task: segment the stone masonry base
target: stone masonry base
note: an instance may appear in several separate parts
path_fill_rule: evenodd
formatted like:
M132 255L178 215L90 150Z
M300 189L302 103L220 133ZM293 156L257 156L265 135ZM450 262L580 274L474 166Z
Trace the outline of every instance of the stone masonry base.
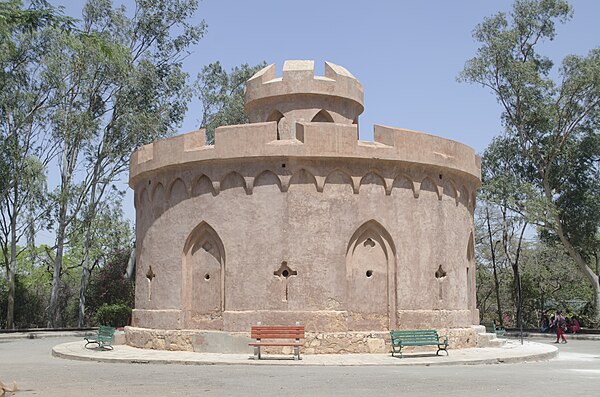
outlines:
M125 331L127 344L134 347L161 350L186 351L237 354L247 353L252 355L252 348L247 345L251 340L248 332L234 332L191 330L169 330L126 327ZM333 354L356 353L389 353L390 349L389 332L383 331L371 332L339 332L321 333L307 332L304 346L301 350L301 354ZM458 349L478 346L478 334L475 328L448 328L438 330L439 335L449 335L449 349ZM275 348L271 347L262 349L267 354L292 354L292 347ZM402 352L437 350L432 346L427 347L407 348Z

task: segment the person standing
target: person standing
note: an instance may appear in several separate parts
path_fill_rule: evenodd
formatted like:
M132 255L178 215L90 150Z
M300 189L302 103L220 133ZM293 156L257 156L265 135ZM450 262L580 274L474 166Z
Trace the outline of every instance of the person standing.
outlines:
M554 318L554 325L556 330L557 338L555 343L560 343L560 339L562 338L563 343L567 343L566 336L565 338L564 332L566 329L566 321L564 317L562 315L560 310L557 310L555 315Z

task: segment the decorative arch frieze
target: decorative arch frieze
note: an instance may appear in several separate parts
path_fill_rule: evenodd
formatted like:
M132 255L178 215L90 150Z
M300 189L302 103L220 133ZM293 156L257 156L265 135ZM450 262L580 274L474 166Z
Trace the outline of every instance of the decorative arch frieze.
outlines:
M453 179L446 179L438 185L430 174L423 176L421 182L416 181L409 174L401 173L386 178L379 170L371 169L362 175L354 175L348 170L340 168L334 168L325 175L320 175L309 167L302 167L296 170L288 170L284 176L270 168L262 170L255 176L243 176L240 172L235 170L227 172L219 179L214 180L209 175L202 173L192 178L188 175L178 176L169 181L163 181L164 177L152 181L151 186L141 186L141 191L133 197L136 208L141 204L142 196L146 191L153 207L162 207L163 212L167 205L172 206L188 198L209 194L216 196L224 191L239 187L243 188L248 195L253 194L254 187L273 184L278 186L280 192L287 192L292 185L309 183L314 184L317 192L323 192L327 185L348 185L354 194L359 194L366 186L373 185L381 186L385 195L390 195L397 189L410 189L414 198L419 198L422 190L434 192L439 200L448 199L454 200L456 205L462 204L472 211L475 203L475 192L470 192L463 184L459 189ZM168 182L168 189L164 189L164 182ZM157 201L163 200L162 204Z

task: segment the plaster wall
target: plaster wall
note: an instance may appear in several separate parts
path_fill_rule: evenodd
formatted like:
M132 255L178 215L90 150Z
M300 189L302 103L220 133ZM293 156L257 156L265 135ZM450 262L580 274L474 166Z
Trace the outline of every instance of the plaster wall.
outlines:
M258 161L240 160L209 163L191 169L162 172L142 183L137 214L139 251L134 326L170 329L198 328L244 331L257 321L272 322L283 317L293 321L300 321L316 331L379 330L438 325L451 327L470 326L472 317L467 276L469 239L472 228L472 187L451 173L408 168L373 160L323 160L280 158ZM211 228L223 245L222 261L215 260L212 269L193 275L189 273L185 245L198 226ZM194 315L192 308L205 304L207 299L219 301L221 294L223 302L211 305L213 309ZM297 275L286 278L274 275L284 261ZM388 188L382 175L387 165L397 174ZM215 194L211 178L228 170L219 182L219 193ZM252 175L252 190L242 175ZM440 265L447 275L435 278ZM325 177L321 190L315 175ZM146 276L151 265L154 276L150 282Z

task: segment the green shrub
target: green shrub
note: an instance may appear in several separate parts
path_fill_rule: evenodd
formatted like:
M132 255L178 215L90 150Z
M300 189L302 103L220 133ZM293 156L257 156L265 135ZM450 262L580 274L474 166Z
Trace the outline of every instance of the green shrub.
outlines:
M116 327L122 327L128 325L132 310L130 307L122 303L116 304L104 304L100 306L96 312L95 317L96 322L100 325L104 325Z

